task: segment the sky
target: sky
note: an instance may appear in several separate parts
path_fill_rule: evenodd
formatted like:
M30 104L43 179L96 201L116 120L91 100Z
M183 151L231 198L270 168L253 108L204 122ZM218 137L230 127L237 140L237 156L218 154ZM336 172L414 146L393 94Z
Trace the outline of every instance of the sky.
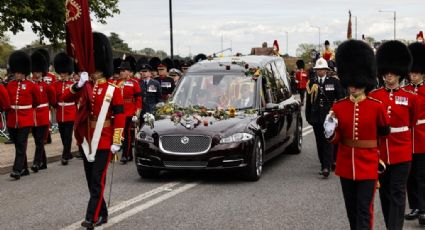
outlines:
M396 14L396 35L397 39L415 40L418 32L425 29L425 0L319 0L315 1L297 0L173 0L173 14L174 54L183 56L194 55L201 53L209 55L218 52L223 49L232 48L232 52L226 50L225 55L239 53L248 54L252 47L260 47L262 42L266 42L271 46L274 40L278 40L281 54L287 53L287 46L290 55L295 56L298 45L302 43L323 44L325 40L334 41L346 39L348 19L348 10L352 11L353 38L355 38L355 15L357 19L357 36L360 40L362 34L370 36L378 40L388 40L394 38L394 10ZM120 0L118 4L121 13L107 20L107 24L100 24L92 17L92 29L109 35L112 31L117 33L134 51L149 47L158 50L163 50L170 54L169 0ZM26 30L15 35L10 34L12 44L17 48L21 48L37 39L27 24Z

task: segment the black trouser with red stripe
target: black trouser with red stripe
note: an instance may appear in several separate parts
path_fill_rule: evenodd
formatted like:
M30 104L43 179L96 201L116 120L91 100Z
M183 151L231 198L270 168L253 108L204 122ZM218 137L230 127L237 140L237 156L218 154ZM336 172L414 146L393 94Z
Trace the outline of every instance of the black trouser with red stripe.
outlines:
M407 191L409 206L412 209L417 209L425 211L425 153L414 153L413 156L411 168L409 176L407 183Z
M28 169L27 162L27 157L26 153L27 147L28 137L30 129L30 127L16 128L10 128L9 126L8 130L10 135L10 137L13 142L15 146L15 158L13 167L13 171L20 172L24 169Z
M343 193L347 214L349 221L351 230L364 229L373 229L373 204L376 184L377 180L361 180L355 181L350 179L340 178Z
M126 117L125 127L123 133L124 131L124 138L122 147L123 149L122 156L126 157L127 159L129 158L133 158L132 149L132 144L135 137L134 128L134 122L132 122L132 117Z
M72 138L74 122L72 121L70 122L58 122L58 125L61 138L63 146L63 149L62 158L67 160L72 158L71 151Z
M90 197L86 213L86 220L96 222L99 216L107 217L108 215L107 207L103 196L104 194L105 185L107 170L109 163L111 159L112 155L109 150L103 150L97 150L94 162L88 162L85 154L83 154L84 166L85 173L88 186L90 194Z
M46 132L48 129L48 125L44 126L37 126L32 128L32 135L33 135L36 147L35 152L33 163L33 165L39 165L37 166L46 165L46 163L47 165L45 148L44 148L46 137Z
M411 162L404 162L399 164L387 165L386 167L386 171L379 176L380 188L379 190L382 210L384 217L385 222L387 229L392 230L400 230L403 228L405 208L406 198L406 186L409 173L410 167Z

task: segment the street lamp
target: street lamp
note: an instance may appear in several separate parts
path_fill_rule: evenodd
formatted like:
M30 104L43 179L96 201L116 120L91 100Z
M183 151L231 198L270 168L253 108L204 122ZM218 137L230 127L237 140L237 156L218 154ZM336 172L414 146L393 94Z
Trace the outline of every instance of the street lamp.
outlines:
M321 27L319 26L312 26L313 28L317 28L319 33L319 39L318 48L318 52L320 52L321 42L321 37L320 39L321 35Z
M173 31L172 14L172 0L169 0L169 10L170 26L170 55L172 61L173 59Z
M393 13L394 27L394 40L396 40L396 11L388 10L380 10L377 12L388 12Z
M289 38L288 31L285 31L286 35L286 53L289 57L288 43L289 45Z
M355 19L355 39L357 39L357 16L353 16Z

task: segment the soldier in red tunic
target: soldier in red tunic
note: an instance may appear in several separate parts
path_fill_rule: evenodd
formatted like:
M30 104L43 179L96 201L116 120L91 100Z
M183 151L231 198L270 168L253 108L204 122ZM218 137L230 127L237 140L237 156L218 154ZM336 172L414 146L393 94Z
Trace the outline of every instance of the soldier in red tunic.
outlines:
M379 191L382 209L386 225L388 229L403 229L406 195L406 185L412 158L412 150L411 127L413 126L416 95L404 89L400 88L400 82L409 75L412 58L409 49L402 43L398 41L389 41L382 44L377 51L376 55L378 70L378 77L383 80L385 86L371 92L370 96L382 101L385 106L390 119L391 133L386 137L380 137L380 158L386 163L386 171L379 176L380 187Z
M336 54L338 74L341 79L341 85L348 89L350 96L340 100L334 104L324 123L325 132L325 136L331 140L334 144L338 144L338 155L336 165L336 173L340 178L343 193L348 217L351 229L373 229L373 204L376 184L378 177L378 164L379 160L378 141L378 136L389 134L389 118L382 103L377 100L367 96L368 92L377 84L376 79L376 64L373 51L367 44L361 41L353 40L349 40L340 45Z
M307 83L309 79L308 80L308 75L306 71L304 70L305 66L305 64L303 60L297 60L296 64L297 66L297 70L295 74L295 77L297 85L297 89L300 96L301 101L301 105L305 104L304 103L304 100L306 88Z
M405 215L405 220L412 220L419 217L419 224L425 224L425 145L423 142L425 139L425 88L424 84L425 66L425 44L417 42L409 45L408 47L411 52L413 58L413 62L410 77L410 84L405 87L406 90L414 92L417 94L416 113L416 120L413 125L412 131L413 141L413 152L412 163L407 185L408 199L409 205L412 210L410 213Z
M0 84L0 110L2 111L6 111L10 109L10 99L8 93L6 89L3 85L4 84Z
M77 107L75 101L66 102L63 98L64 92L74 84L74 81L70 78L74 68L74 63L72 59L65 53L58 53L54 59L54 66L56 71L60 76L60 80L56 81L54 84L56 95L57 102L56 107L56 121L58 122L59 130L63 146L63 149L61 161L62 165L67 165L69 160L73 158L71 152L72 136L74 123L76 116Z
M30 169L34 172L38 172L39 169L46 169L47 167L46 153L44 147L47 136L50 121L49 116L49 110L50 106L54 106L56 103L56 97L53 86L48 84L41 79L48 70L48 64L44 56L41 52L35 51L31 56L31 64L32 78L33 82L37 85L40 91L40 103L34 110L34 126L32 129L32 135L33 135L36 147L34 157L33 164Z
M87 83L88 77L88 73L82 73L79 82L73 85L70 89L66 89L63 96L64 101L71 102L78 98L80 107L77 114L75 136L77 140L77 144L80 145L84 152L83 158L86 177L90 194L90 198L87 209L85 220L80 224L84 227L89 228L93 228L107 222L108 214L107 208L103 196L104 192L107 169L112 157L121 147L122 134L125 121L123 99L119 88L107 80L113 74L112 51L108 38L104 35L100 33L93 33L93 37L94 53L96 72L90 75L91 81Z
M40 92L37 85L25 78L30 74L31 62L30 57L22 51L16 51L10 55L9 60L10 71L14 74L14 80L10 81L7 86L7 89L11 103L11 108L8 112L7 117L7 125L11 139L15 145L15 159L12 172L10 176L18 180L22 176L29 175L27 163L26 149L30 128L34 126L34 109L39 105L40 97Z

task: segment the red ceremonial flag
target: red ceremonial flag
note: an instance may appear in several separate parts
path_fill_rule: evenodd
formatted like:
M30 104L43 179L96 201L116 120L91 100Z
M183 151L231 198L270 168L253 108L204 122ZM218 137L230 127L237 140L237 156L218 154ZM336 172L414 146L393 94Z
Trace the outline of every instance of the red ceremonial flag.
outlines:
M352 37L352 30L351 15L351 11L349 11L349 18L347 32L347 39L351 39Z
M90 16L88 2L88 0L66 0L65 4L66 10L66 42L68 55L74 57L78 64L80 71L85 71L90 74L95 72L93 45L93 39ZM74 126L74 134L78 145L82 145L83 139L86 135L88 130L88 120L90 108L90 100L92 97L92 88L90 84L86 84L82 90L80 100L80 104Z

